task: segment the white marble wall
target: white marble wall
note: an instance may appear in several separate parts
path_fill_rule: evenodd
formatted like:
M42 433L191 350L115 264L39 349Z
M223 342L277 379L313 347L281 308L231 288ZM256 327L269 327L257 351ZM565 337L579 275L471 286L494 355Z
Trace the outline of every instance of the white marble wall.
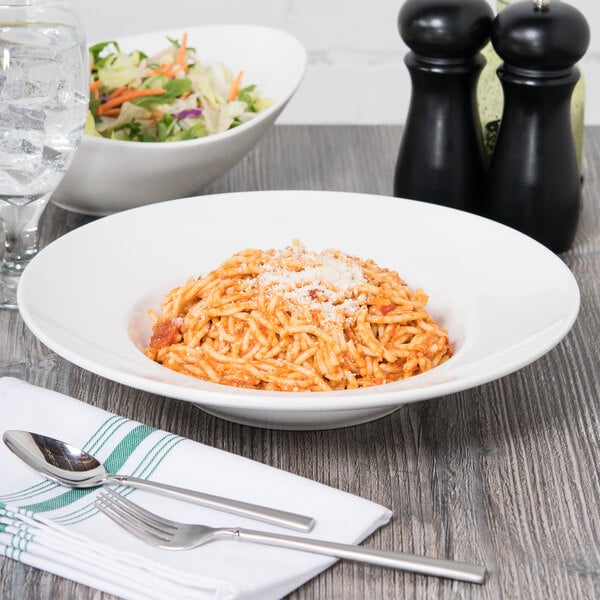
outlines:
M89 41L98 41L146 31L213 23L254 23L280 28L293 34L305 45L309 54L309 64L305 78L295 97L280 118L279 123L402 123L406 116L410 91L410 85L403 57L407 50L397 32L397 15L403 0L373 0L366 2L355 0L176 0L105 0L101 3L79 0L79 5ZM600 125L600 37L595 37L595 30L600 24L600 0L568 0L586 15L592 30L592 44L583 62L587 86L586 123Z

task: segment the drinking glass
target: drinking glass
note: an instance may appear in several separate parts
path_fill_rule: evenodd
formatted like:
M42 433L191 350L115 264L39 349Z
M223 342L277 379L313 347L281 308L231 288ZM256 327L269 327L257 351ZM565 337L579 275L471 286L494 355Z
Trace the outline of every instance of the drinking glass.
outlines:
M59 184L71 161L82 135L89 99L89 82L88 56L83 33L71 0L0 0L0 218L4 232L4 253L0 271L0 308L13 308L17 306L16 292L20 275L37 251L39 219L52 194Z

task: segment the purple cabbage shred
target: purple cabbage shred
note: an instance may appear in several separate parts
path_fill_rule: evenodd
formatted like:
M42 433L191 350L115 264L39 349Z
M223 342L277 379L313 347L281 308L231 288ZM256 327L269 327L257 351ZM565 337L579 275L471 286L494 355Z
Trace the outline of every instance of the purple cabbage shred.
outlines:
M189 117L197 117L201 115L203 110L199 109L186 109L172 115L173 117L177 119L181 119Z

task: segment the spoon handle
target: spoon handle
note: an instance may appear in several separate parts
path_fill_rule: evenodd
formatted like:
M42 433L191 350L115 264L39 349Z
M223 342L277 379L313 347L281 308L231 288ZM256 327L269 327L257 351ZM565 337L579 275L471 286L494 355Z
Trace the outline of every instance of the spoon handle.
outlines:
M117 483L161 494L167 496L194 503L248 518L303 532L309 532L314 526L314 519L310 517L222 497L177 487L162 483L128 476L112 474L106 478L107 483Z

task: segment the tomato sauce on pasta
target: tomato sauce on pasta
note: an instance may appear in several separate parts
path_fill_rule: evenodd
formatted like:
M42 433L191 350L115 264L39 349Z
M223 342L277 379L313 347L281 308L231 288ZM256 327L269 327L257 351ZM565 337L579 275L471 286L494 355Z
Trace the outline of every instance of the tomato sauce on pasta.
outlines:
M396 272L380 267L372 260L364 260L333 249L315 253L295 240L292 245L280 250L245 249L235 254L207 275L192 279L166 294L160 314L150 313L154 321L152 334L145 352L148 357L173 370L219 384L254 389L285 391L323 391L352 389L389 383L425 372L439 365L453 355L447 331L439 326L425 308L429 296L420 288L412 292Z

